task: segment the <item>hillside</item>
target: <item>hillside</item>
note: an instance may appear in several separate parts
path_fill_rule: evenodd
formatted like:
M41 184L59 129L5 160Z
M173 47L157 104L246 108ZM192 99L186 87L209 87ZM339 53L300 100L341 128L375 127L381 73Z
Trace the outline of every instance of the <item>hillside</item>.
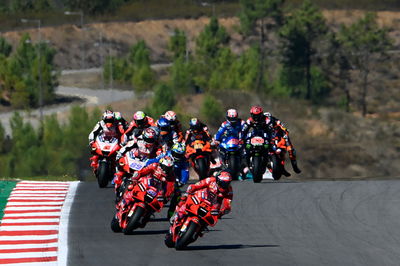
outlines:
M130 46L138 41L143 39L151 49L152 60L155 62L165 62L169 61L167 48L167 43L175 28L178 28L185 31L188 37L189 43L189 50L193 51L195 45L193 40L210 20L206 16L198 19L171 19L149 20L134 22L116 22L88 24L83 29L75 25L65 25L53 27L47 27L43 25L41 32L43 40L47 40L55 47L58 52L55 58L55 63L62 69L75 69L97 67L101 66L101 61L110 54L115 55L121 55L127 53ZM386 11L377 12L379 24L392 28L390 35L395 39L395 48L400 50L400 12ZM364 11L355 10L351 11L335 10L324 10L323 13L327 20L329 25L335 28L341 23L351 23L363 16ZM237 18L220 18L220 24L227 28L231 36L231 46L236 53L247 48L246 40L243 40L236 30L239 22ZM35 42L37 39L37 28L5 32L2 35L9 41L15 45L19 40L23 33L28 32ZM82 56L85 60L82 66Z

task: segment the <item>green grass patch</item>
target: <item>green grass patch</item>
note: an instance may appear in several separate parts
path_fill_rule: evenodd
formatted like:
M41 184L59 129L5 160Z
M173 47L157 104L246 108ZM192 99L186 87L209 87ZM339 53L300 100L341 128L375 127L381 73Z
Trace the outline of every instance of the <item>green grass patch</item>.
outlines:
M15 181L0 181L0 220L1 220L4 214L4 209L7 203L8 198L12 190L15 186L17 182Z

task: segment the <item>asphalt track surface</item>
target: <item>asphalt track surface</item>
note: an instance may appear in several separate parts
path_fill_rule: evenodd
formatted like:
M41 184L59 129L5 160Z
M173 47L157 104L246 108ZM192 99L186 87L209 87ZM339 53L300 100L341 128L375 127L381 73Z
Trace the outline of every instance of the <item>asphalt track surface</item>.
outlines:
M113 188L99 189L96 183L80 183L71 212L69 230L69 248L68 265L222 265L400 265L400 181L390 181L326 181L304 182L264 182L258 185L247 181L233 183L234 193L233 210L203 237L190 245L188 250L182 251L167 248L163 242L168 226L165 211L156 215L156 219L148 224L146 228L138 230L136 235L125 236L121 233L112 233L109 224L114 213L113 198Z

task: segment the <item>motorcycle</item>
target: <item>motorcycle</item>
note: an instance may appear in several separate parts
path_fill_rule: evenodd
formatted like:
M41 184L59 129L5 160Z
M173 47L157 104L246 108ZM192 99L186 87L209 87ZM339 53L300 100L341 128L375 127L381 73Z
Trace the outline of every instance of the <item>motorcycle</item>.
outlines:
M118 139L114 137L107 137L103 135L96 136L95 142L91 145L92 152L99 156L98 164L97 169L93 169L95 174L98 182L99 187L102 188L106 187L109 181L111 181L114 175L115 171L115 157L117 152L121 147L118 142Z
M198 190L193 195L189 195L186 201L186 210L187 214L186 218L182 219L175 219L168 232L165 238L165 245L170 248L175 247L176 250L180 250L184 249L191 243L197 240L198 237L203 235L202 231L206 230L207 226L215 226L218 220L218 216L211 215L212 204L207 198L207 191L203 190Z
M211 145L210 142L201 140L195 140L189 145L187 145L186 150L186 156L188 157L191 164L194 169L198 175L200 180L202 180L208 177L209 172L210 168L210 159L212 151Z
M162 181L158 179L150 177L142 177L138 183L134 184L130 181L128 188L124 194L123 198L119 204L119 209L111 222L111 229L115 232L119 232L121 231L125 234L130 234L139 227L144 228L153 213L160 212L164 205L163 199L159 197L160 193L159 187L161 186Z
M241 161L241 150L242 146L239 139L238 138L233 136L230 136L223 139L220 145L220 151L225 154L224 155L224 160L225 158L224 164L227 165L231 172L233 179L236 180L238 179L238 175L240 171Z
M119 159L119 166L125 174L121 185L116 192L116 202L120 202L119 201L122 197L126 189L128 184L127 183L133 175L136 172L140 170L144 167L145 167L148 160L147 158L142 158L142 159L135 156L135 152L134 151L130 151L125 154L125 156Z
M281 178L282 172L276 155L264 138L260 136L252 136L249 143L245 146L250 157L250 164L249 164L251 172L253 176L253 183L261 183L262 177L265 172L267 168L271 173L275 181Z

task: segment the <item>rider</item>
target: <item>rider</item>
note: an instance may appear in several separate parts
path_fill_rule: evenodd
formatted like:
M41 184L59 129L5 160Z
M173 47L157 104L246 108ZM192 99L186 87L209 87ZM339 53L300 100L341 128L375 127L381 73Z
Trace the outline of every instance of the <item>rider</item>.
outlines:
M246 122L238 117L238 113L236 109L228 109L226 115L226 121L223 122L217 132L215 136L215 140L217 144L218 144L223 141L226 137L231 136L233 136L239 139L240 143L244 144L243 143L243 131L245 123ZM226 154L224 150L220 149L220 153L223 160L224 162L226 159Z
M152 128L146 128L143 132L137 139L130 141L118 151L116 158L117 162L120 158L124 157L127 152L132 151L136 158L143 159L149 159L154 158L162 152L157 141L158 137L156 131ZM123 178L125 172L121 170L115 174L114 180L115 186L116 191L117 191L122 182Z
M165 154L160 154L157 158L148 160L147 165L158 161L165 156L171 156L174 160L174 169L176 180L174 188L174 193L171 199L170 206L168 210L168 218L170 218L174 212L176 206L179 200L181 193L180 187L184 186L187 182L189 178L189 164L185 156L185 144L178 142L172 146L171 150L168 150Z
M148 116L142 111L138 111L133 114L133 119L130 123L128 128L125 132L124 136L123 137L122 144L124 145L130 140L134 138L132 137L137 137L141 134L144 129L152 126L156 126L154 119Z
M224 215L230 212L231 208L231 203L233 196L233 192L232 187L230 184L232 180L232 177L230 173L226 171L215 172L217 173L215 175L202 180L195 184L190 185L187 190L185 195L182 196L180 201L176 209L176 213L171 220L171 224L176 219L182 220L187 215L186 208L186 204L187 195L193 194L195 192L202 189L205 189L207 193L208 199L211 202L212 206L211 214L216 216L220 218Z
M169 156L164 156L159 162L151 164L143 168L135 173L132 178L132 184L128 186L128 192L124 194L123 199L120 204L119 208L123 207L124 205L129 203L133 198L133 194L132 190L134 186L139 182L142 177L151 177L150 181L150 185L156 188L160 192L157 196L157 200L166 203L168 198L172 195L174 187L174 183L175 179L173 167L173 159ZM150 216L145 218L147 221L142 221L143 226L150 218Z
M162 147L164 152L165 152L171 148L173 144L174 143L178 142L179 138L177 133L176 132L172 130L172 125L171 127L170 121L163 117L161 117L157 122L157 127L160 134L160 138L159 140L160 144Z
M268 112L263 113L266 117L266 122L268 127L272 130L274 139L278 141L282 139L283 140L283 144L286 148L289 154L289 158L290 158L293 170L298 174L302 172L301 171L298 166L297 164L296 155L296 151L293 146L292 142L290 140L289 136L289 132L282 122L277 118L273 116Z
M128 127L128 123L127 122L122 116L120 112L114 112L115 119L118 123L119 130L124 132L126 131Z
M171 130L177 134L178 136L178 142L182 142L184 138L183 132L182 130L182 126L180 122L177 118L177 116L175 112L170 110L171 111L167 111L164 115L160 116L166 118L169 122L171 126Z
M104 134L105 137L114 137L118 139L119 142L123 133L124 133L118 125L118 123L115 119L115 117L114 112L110 110L106 110L102 115L102 119L98 122L96 124L94 128L89 135L89 145L92 146L95 141L97 136L100 134ZM92 166L94 170L98 168L98 155L94 154L90 159L91 163L91 168Z

